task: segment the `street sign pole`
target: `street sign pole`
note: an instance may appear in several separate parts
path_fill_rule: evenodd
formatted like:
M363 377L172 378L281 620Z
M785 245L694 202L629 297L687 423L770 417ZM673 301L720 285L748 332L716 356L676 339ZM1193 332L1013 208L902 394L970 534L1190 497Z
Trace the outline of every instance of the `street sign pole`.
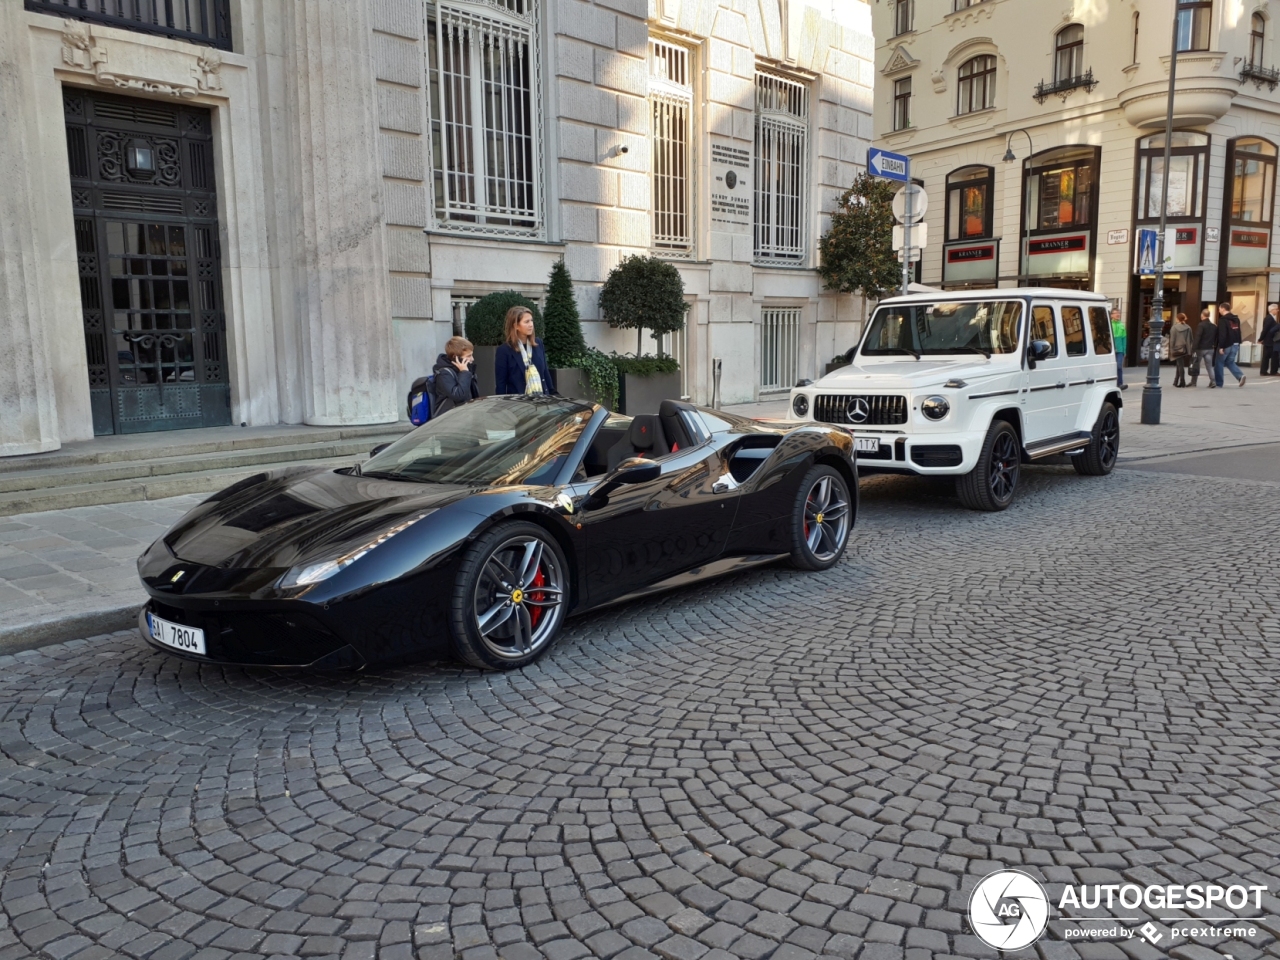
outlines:
M906 182L903 189L907 191L904 224L904 248L902 282L902 288L901 292L904 296L909 292L912 244L913 197L912 184L910 173L910 161L908 157L905 165L906 171Z

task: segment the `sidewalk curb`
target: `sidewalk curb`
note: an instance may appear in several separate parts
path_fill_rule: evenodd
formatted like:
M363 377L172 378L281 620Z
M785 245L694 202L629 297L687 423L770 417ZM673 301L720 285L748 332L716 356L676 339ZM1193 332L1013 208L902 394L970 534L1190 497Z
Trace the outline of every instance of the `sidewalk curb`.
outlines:
M143 603L134 603L124 606L75 614L64 617L0 626L0 656L13 654L23 651L76 639L125 630L134 627Z

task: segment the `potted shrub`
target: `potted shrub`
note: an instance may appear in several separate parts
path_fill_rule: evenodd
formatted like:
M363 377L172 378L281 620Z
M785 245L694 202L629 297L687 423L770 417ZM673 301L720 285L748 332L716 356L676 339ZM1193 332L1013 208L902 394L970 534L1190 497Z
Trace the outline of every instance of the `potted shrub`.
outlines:
M624 258L610 273L601 289L600 306L605 320L614 328L637 329L637 349L635 357L613 357L619 374L621 411L629 414L656 413L662 399L679 399L681 393L678 363L673 358L662 356L661 336L683 330L687 310L682 279L676 267L656 257L635 255ZM643 334L646 328L658 343L657 356L644 355Z
M505 316L510 307L517 305L525 306L533 313L536 333L545 342L546 337L541 314L537 305L531 300L513 291L490 293L468 308L465 323L465 336L473 343L475 362L474 372L482 395L492 395L496 389L495 366L496 348L503 343Z
M610 359L598 351L587 347L582 333L580 317L569 272L562 259L553 266L548 285L543 327L548 363L560 394L567 397L588 400L612 408L616 407L618 387L618 374Z

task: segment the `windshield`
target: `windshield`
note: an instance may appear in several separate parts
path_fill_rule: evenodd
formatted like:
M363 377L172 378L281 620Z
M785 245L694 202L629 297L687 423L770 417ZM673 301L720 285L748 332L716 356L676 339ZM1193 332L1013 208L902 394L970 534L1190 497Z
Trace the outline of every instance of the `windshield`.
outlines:
M863 356L881 356L901 354L930 355L961 353L1005 354L1017 351L1023 304L1019 301L969 301L881 307L873 318L861 350Z
M459 406L421 426L369 460L361 469L361 475L388 479L435 483L473 485L543 484L553 482L595 412L595 406L573 401L541 398L492 397Z

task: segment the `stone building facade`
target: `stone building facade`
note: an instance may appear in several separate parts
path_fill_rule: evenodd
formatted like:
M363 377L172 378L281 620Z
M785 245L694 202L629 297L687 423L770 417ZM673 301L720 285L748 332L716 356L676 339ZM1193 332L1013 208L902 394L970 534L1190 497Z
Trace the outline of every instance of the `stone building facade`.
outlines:
M237 423L359 424L401 419L408 382L425 373L471 301L496 289L540 296L553 263L563 256L574 277L590 344L633 352L636 338L598 322L598 286L621 256L655 252L680 266L690 307L686 333L663 345L682 359L688 395L709 401L713 360L721 360L723 402L749 400L808 375L853 340L859 319L854 298L824 292L814 266L825 214L862 165L871 133L873 54L869 6L860 0L174 0L8 0L0 5L0 250L0 455L28 454L101 434Z
M1154 279L1141 273L1140 231L1158 229L1169 68L1176 24L1178 50L1173 148L1167 213L1173 252L1166 288L1166 315L1182 311L1196 323L1202 305L1230 298L1250 337L1277 289L1274 184L1280 117L1276 0L1066 0L1060 4L1012 0L881 0L873 6L877 44L876 145L912 156L913 171L929 193L928 242L919 272L924 283L948 287L1036 284L1096 290L1119 302L1129 325L1129 358L1137 361L1149 318Z

